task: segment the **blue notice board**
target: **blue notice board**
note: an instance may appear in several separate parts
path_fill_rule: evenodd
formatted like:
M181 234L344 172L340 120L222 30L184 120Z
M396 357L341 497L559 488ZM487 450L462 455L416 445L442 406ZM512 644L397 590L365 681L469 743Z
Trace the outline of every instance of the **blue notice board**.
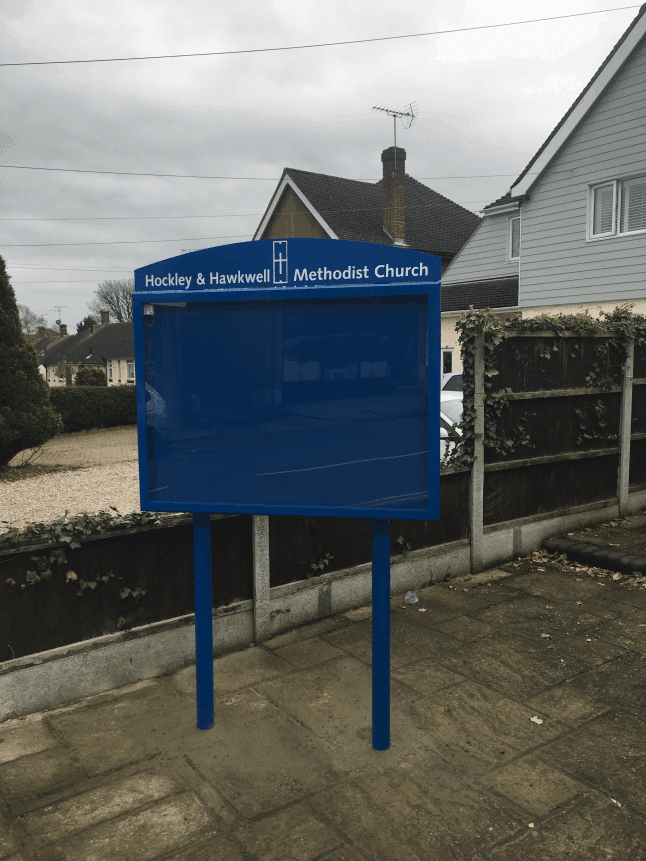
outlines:
M260 240L207 249L164 260L136 270L133 299L141 500L143 510L243 513L430 520L439 520L439 469L438 444L440 372L440 257L376 244L329 240Z

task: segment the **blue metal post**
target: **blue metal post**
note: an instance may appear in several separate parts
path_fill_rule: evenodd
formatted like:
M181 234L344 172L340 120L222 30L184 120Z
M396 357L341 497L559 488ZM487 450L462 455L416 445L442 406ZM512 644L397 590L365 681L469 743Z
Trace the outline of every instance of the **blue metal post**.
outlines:
M377 750L387 750L390 746L390 520L372 519L372 747Z
M195 613L196 681L197 705L197 728L205 730L214 726L213 636L212 621L212 594L211 529L210 514L206 512L194 512L193 517L193 553L194 575Z

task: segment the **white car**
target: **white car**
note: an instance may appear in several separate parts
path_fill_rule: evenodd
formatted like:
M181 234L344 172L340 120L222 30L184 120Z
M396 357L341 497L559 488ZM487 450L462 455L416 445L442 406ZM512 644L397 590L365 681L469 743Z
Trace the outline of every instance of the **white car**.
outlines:
M460 429L457 426L461 420L463 407L463 395L461 391L442 391L440 394L440 460L444 457L445 453L450 451L454 448L457 441L462 434Z

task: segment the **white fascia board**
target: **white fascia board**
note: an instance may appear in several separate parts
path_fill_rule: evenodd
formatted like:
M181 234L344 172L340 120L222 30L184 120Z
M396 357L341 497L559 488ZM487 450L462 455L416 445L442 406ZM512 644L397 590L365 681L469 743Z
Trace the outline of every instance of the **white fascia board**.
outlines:
M275 191L267 211L253 237L254 240L259 239L262 235L272 217L286 187L289 187L305 205L310 213L328 234L330 238L337 239L339 238L336 234L310 203L292 179L286 174Z
M646 32L646 14L644 14L636 24L614 55L591 85L581 100L576 106L558 131L535 162L529 166L534 176L527 175L518 180L511 188L514 196L527 193L528 189L533 185L581 121L594 105Z
M502 204L496 207L492 207L482 211L483 217L489 217L494 215L498 215L515 212L520 209L520 201L508 204Z
M505 313L516 312L519 310L519 306L506 306L502 307L498 307L490 309L494 313ZM461 316L467 309L462 310L442 311L441 313L441 317Z

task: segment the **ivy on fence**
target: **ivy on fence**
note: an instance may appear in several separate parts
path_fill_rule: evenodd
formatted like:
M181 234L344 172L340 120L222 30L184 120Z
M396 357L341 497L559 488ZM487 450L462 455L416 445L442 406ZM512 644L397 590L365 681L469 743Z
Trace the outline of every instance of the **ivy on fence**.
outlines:
M546 332L546 339L552 334L563 341L566 336L585 337L611 335L594 341L592 368L585 381L587 387L609 391L620 382L622 367L626 360L628 343L633 339L638 346L646 343L646 316L632 313L633 304L624 304L609 312L601 312L603 319L594 318L587 312L580 314L546 314L524 319L502 319L490 309L471 309L462 315L456 326L459 333L463 371L463 415L460 424L461 436L452 451L446 453L441 463L441 470L456 470L469 469L474 460L475 424L475 356L477 335L484 335L484 395L485 399L484 446L497 454L510 454L519 447L532 445L527 430L528 414L519 415L512 433L503 434L501 418L513 398L511 388L492 393L493 378L500 373L494 361L496 348L513 333L529 333ZM603 429L607 426L607 406L599 400L593 404L591 418L580 415L578 445L586 439L610 438ZM547 362L559 349L559 344L544 343L538 355ZM613 364L611 358L611 343L617 347L617 358Z

